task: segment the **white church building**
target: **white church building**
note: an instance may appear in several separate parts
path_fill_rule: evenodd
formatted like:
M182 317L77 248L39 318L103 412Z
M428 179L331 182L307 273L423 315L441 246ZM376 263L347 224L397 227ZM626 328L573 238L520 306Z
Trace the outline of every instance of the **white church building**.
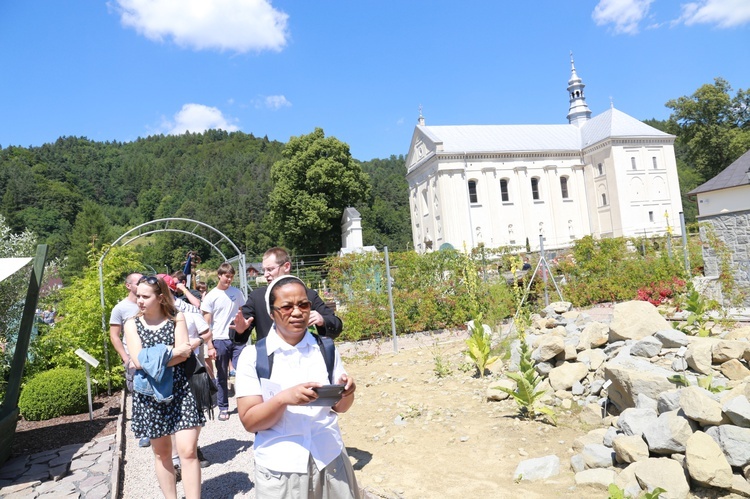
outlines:
M667 233L680 234L680 213L682 209L673 144L676 137L660 131L612 107L593 118L584 96L584 85L571 59L571 76L567 87L570 104L567 124L537 125L463 125L427 126L421 112L412 139L406 162L410 197L413 242L416 252L434 251L447 243L460 250L483 246L493 248L507 245L525 247L527 238L532 250L538 250L543 235L545 249L565 248L587 234L597 238L649 236Z

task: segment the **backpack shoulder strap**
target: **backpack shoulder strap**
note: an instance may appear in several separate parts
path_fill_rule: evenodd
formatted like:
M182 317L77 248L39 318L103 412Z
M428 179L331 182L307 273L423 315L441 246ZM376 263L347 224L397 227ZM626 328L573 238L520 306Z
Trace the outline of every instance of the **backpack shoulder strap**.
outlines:
M255 343L256 353L256 371L258 379L270 379L271 372L273 365L273 353L269 356L267 352L266 341L266 337L263 337Z
M324 358L328 374L329 383L333 385L333 372L335 361L335 348L334 341L330 338L312 333L315 338L318 345Z

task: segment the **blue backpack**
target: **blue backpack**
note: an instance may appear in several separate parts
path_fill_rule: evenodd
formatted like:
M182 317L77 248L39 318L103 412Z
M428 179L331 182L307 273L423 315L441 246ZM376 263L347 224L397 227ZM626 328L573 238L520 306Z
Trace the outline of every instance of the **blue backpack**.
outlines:
M261 378L270 379L271 371L273 367L273 353L267 354L266 339L268 337L263 337L255 343L257 355L256 364L256 371L259 381ZM335 360L335 347L334 342L331 338L311 333L318 345L325 362L328 374L329 383L333 385L333 372Z

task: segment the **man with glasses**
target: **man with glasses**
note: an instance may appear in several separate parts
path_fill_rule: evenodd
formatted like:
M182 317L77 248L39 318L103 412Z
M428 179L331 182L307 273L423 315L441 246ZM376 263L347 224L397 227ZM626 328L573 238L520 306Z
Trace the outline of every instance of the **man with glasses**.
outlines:
M126 385L129 391L133 392L133 377L135 373L135 366L130 358L125 339L123 335L123 326L126 320L138 314L139 310L136 300L136 293L138 283L142 277L142 274L134 272L127 275L125 279L125 286L128 291L128 295L114 306L111 312L109 324L110 324L110 339L113 346L116 351L121 358L125 369ZM148 447L150 443L149 437L144 437L139 440L139 447Z
M238 334L250 333L254 327L256 331L256 341L268 335L273 322L266 309L265 300L266 286L253 290L249 295L247 300L235 317L235 327ZM308 299L311 303L309 326L315 326L318 335L336 338L341 332L343 325L341 321L323 301L315 290L309 289L307 293ZM291 274L291 261L288 253L284 248L274 247L265 252L262 261L262 272L269 285L274 279Z

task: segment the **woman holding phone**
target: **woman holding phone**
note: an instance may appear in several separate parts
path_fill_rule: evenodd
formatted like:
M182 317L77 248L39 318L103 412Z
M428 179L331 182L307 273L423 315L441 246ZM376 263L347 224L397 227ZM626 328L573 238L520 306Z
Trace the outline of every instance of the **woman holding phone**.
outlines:
M266 309L275 322L266 339L267 355L273 358L269 379L259 379L256 370L257 348L246 348L239 358L236 377L236 394L239 417L247 431L256 432L254 445L255 467L255 490L257 499L282 497L319 498L360 498L359 491L351 464L345 450L337 420L337 414L347 411L353 403L356 386L353 379L345 371L339 354L336 350L333 371L333 383L345 385L342 396L333 406L310 405L319 398L316 389L329 384L329 375L320 346L308 329L311 306L304 283L296 277L286 276L273 280L266 293Z

